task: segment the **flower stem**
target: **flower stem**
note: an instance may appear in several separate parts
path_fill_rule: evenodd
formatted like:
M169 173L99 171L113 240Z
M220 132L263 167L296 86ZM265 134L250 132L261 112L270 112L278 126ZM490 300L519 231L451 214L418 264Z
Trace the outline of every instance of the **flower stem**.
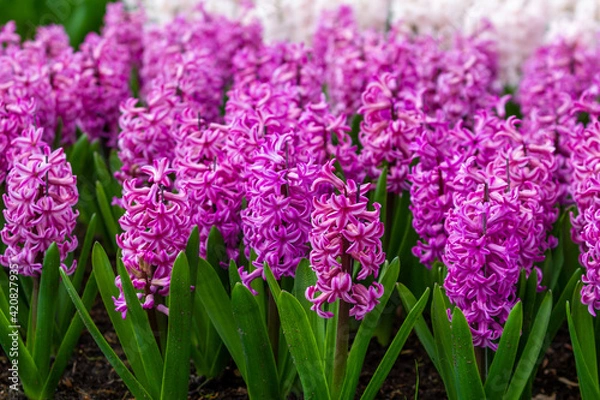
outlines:
M488 348L475 347L475 355L482 383L483 382L484 384L487 378L488 366Z
M339 304L336 337L336 343L334 359L332 390L332 399L339 399L344 381L347 364L348 355L349 333L349 315L350 305L341 298ZM344 272L352 274L352 257L345 251L349 246L348 242L344 239L344 251L342 257L342 268Z

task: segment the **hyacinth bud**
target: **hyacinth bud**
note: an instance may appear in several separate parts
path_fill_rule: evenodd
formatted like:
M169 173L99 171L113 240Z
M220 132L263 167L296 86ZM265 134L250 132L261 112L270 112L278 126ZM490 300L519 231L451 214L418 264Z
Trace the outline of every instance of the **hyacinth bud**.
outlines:
M189 218L189 209L184 192L175 193L172 189L172 183L169 175L174 173L165 157L153 161L153 165L141 167L141 172L145 177L125 181L123 185L123 205L126 211L119 221L124 232L117 236L117 243L122 250L122 257L124 265L130 275L134 288L140 291L138 295L144 308L149 309L155 307L155 295L167 296L169 290L171 271L178 253L185 248L190 229ZM116 308L125 318L126 304L122 291L118 298L113 298ZM116 277L116 285L120 288L120 277ZM159 304L158 309L164 311L165 307Z
M370 276L377 278L380 266L385 261L385 254L382 250L381 238L385 229L379 219L380 204L373 203L374 211L367 211L368 200L366 194L370 188L369 184L359 186L352 180L344 182L335 175L334 159L324 165L318 177L312 185L313 191L323 185L329 189L333 188L337 193L326 194L313 198L312 229L308 235L312 248L310 255L310 263L317 276L317 284L306 289L306 298L313 303L312 309L325 318L330 318L334 314L323 310L324 303L332 303L339 299L352 305L350 315L360 320L378 304L378 300L383 294L383 286L375 281L368 288L365 284L354 282L352 278L352 265L355 261L361 264L356 279L361 281Z
M68 254L77 248L78 241L73 232L78 214L74 208L78 200L76 181L62 148L53 151L41 140L43 129L30 128L24 132L24 137L14 140L13 145L19 151L14 157L13 166L6 179L6 192L3 196L5 206L4 215L6 223L0 234L7 248L0 261L5 266L16 265L20 274L27 276L40 276L44 252L55 242L59 250L62 268L70 275L76 269L76 260L69 266L64 264Z

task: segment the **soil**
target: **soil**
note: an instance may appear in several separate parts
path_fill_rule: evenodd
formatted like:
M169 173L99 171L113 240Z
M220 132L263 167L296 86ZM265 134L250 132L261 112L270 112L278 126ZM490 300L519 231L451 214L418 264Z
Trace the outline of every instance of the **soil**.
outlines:
M57 400L120 400L132 399L125 386L104 357L89 334L84 332L60 383L55 396ZM418 398L437 400L446 398L443 385L439 375L415 335L411 334L403 350L378 395L377 399L414 399L418 373ZM565 400L580 399L575 366L568 331L562 329L547 352L536 377L534 388L534 400ZM192 372L190 383L189 399L234 400L248 398L244 383L232 364L219 379L208 381ZM373 339L368 351L364 370L360 378L357 396L364 390L386 350ZM92 311L92 316L107 339L113 346L118 355L122 356L116 338L102 304L97 302ZM8 393L6 388L8 363L6 356L2 353L0 359L0 399L8 399Z

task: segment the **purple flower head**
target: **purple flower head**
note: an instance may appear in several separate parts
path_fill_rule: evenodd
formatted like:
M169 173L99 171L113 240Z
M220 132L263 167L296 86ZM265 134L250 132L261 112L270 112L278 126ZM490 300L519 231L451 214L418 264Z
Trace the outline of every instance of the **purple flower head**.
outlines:
M518 223L516 216L519 210L515 189L506 191L507 182L500 178L487 176L482 172L473 174L472 170L463 167L456 178L476 182L474 189L464 196L455 198L455 207L451 210L445 222L448 235L443 261L448 268L448 274L443 285L451 302L460 308L470 325L475 346L497 349L496 341L502 333L503 325L516 301L516 285L521 271L518 265L519 243L516 232ZM473 159L469 159L465 165L473 163Z
M144 50L142 40L143 42L144 24L146 21L144 10L141 6L136 10L126 10L127 6L120 2L115 3L108 3L106 7L106 11L104 19L104 26L102 32L103 36L112 35L116 36L117 41L127 49L130 56L130 59L134 66L139 67L141 66L143 52Z
M360 106L360 95L363 91L368 80L367 69L368 64L365 55L364 37L360 33L351 6L341 6L335 11L323 13L313 39L315 44L314 53L317 61L323 69L325 83L332 107L333 113L342 113L346 115L353 115Z
M151 164L154 159L165 157L172 160L176 141L172 131L175 125L173 108L178 102L174 92L161 87L152 91L146 100L146 106L139 106L136 98L130 98L121 104L121 115L119 119L119 123L121 130L118 137L119 158L123 164L121 170L114 175L121 181L139 176L141 167Z
M252 280L260 276L264 278L263 263L267 262L277 280L284 276L294 276L296 268L301 259L307 257L309 252L308 237L311 226L310 217L312 202L311 186L318 173L318 166L312 162L297 162L291 153L292 145L292 133L269 137L254 155L254 162L248 165L248 177L246 187L247 208L242 211L242 223L245 245L249 255L250 248L258 255L254 263L255 270L249 273L240 267L240 275L244 284L249 287Z
M580 250L579 262L585 267L585 273L582 279L584 285L581 292L581 300L583 304L588 306L588 311L596 317L596 310L600 310L600 249L598 244L600 236L600 211L600 177L599 173L600 169L600 122L595 120L579 132L578 146L574 148L571 158L573 169L573 176L572 193L578 209L578 215L571 214L573 242L579 244Z
M54 139L56 124L56 111L55 102L50 81L50 70L47 64L47 58L45 52L39 46L35 46L28 42L25 46L14 48L10 54L0 58L0 101L8 106L15 105L16 109L7 111L20 113L22 117L22 104L33 102L34 108L33 113L26 117L44 129L44 140L50 142ZM22 125L19 129L24 129L28 125Z
M312 309L325 318L330 318L334 314L323 310L324 303L331 303L339 299L353 305L349 314L360 320L378 304L378 300L383 294L383 286L375 281L368 287L361 283L354 283L352 277L352 264L357 261L361 266L355 279L364 280L370 276L377 278L380 266L385 261L385 254L382 250L381 238L384 228L379 219L380 204L373 204L374 211L367 211L368 200L366 194L370 188L369 184L358 186L353 180L343 181L335 175L334 159L324 165L318 177L312 185L313 190L325 185L328 189L334 189L338 193L323 194L319 197L313 198L312 229L308 235L312 248L310 255L310 263L317 276L317 285L307 288L306 296L313 304Z
M14 160L11 170L6 178L6 193L2 196L6 208L3 212L6 223L0 234L7 247L5 252L0 258L0 263L6 266L16 265L20 274L27 276L40 276L44 254L53 242L58 246L62 267L69 275L76 269L76 260L69 266L64 264L68 254L77 248L78 241L73 232L78 214L74 208L78 200L76 181L62 148L52 152L49 146L41 141L42 129L36 130L32 128L25 132L24 136L14 141L13 146L20 149Z
M402 90L397 79L390 73L384 73L371 82L370 82L362 96L362 106L359 111L364 117L359 135L360 140L363 146L360 157L370 176L375 179L379 176L383 164L387 163L389 167L388 190L399 195L404 189L409 189L407 177L412 156L409 147L421 128L425 117L422 111L422 106L419 94L412 90Z
M444 53L440 60L440 72L437 78L434 99L436 109L442 110L449 121L453 123L462 120L469 120L477 109L484 108L494 103L497 97L491 94L498 90L496 81L497 67L497 56L493 41L482 39L481 32L475 35L466 37L457 36L453 47Z
M450 210L453 206L453 197L454 191L451 184L465 159L464 153L459 150L456 138L453 134L456 130L449 130L445 124L439 124L431 129L424 129L415 139L411 145L414 159L419 159L418 163L412 167L409 177L411 184L410 189L411 209L413 216L413 226L420 239L412 251L426 267L430 268L436 260L441 260L447 240L447 233L444 227L445 220Z
M600 52L586 48L580 42L570 43L563 40L559 40L539 49L525 64L522 84L518 90L524 119L525 130L536 139L543 137L554 143L558 166L556 175L559 180L560 202L564 204L572 202L569 191L573 172L569 160L570 154L579 144L574 133L582 128L578 127L577 116L573 111L581 108L575 103L588 87L592 86L594 75L600 66Z
M19 46L21 40L20 36L16 32L16 25L15 21L7 21L6 25L0 26L0 55L6 54L11 52L15 48Z
M154 160L152 165L142 167L141 172L148 178L144 179L137 178L125 181L123 185L123 205L126 213L118 220L124 232L117 236L117 243L122 250L122 258L124 265L131 277L134 288L139 291L138 295L144 308L151 308L155 306L154 296L158 294L164 296L168 295L172 266L179 252L185 248L190 229L188 208L185 193L173 191L170 175L176 171L169 167L168 159L163 158ZM116 309L125 317L126 305L123 293L117 298L113 298ZM120 276L115 283L120 287Z
M129 82L131 67L131 59L127 48L119 42L113 31L109 30L104 37L93 33L89 33L80 47L81 63L80 91L79 93L82 110L78 123L83 132L87 134L91 139L104 138L112 145L116 142L118 129L119 104L130 96Z
M240 214L242 206L243 188L240 171L233 167L230 159L224 149L226 132L220 125L208 125L191 110L187 109L183 113L175 155L174 165L177 175L177 186L188 194L188 201L191 211L191 225L199 227L200 245L200 257L206 257L207 241L211 229L214 225L221 233L226 244L227 254L230 259L237 259L239 251L241 228Z
M322 91L322 71L315 61L312 51L301 44L283 42L270 45L265 45L257 49L247 47L237 52L234 58L234 82L236 86L241 87L257 82L270 83L275 87L291 92L291 96L297 103L301 107L310 102L318 101Z
M329 112L329 107L322 94L321 102L308 104L299 119L298 124L297 146L299 159L306 161L312 159L319 165L325 164L331 157L335 157L342 167L345 176L356 181L362 181L364 177L363 168L358 158L356 146L352 144L352 139L348 133L351 129L346 122L346 115L335 116Z

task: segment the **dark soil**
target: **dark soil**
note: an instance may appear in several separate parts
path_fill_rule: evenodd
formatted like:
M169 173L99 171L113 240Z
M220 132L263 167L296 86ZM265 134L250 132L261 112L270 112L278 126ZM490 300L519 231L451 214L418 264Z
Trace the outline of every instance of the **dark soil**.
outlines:
M132 399L125 386L105 359L89 334L84 332L56 392L55 399L60 400L107 400ZM442 381L415 335L411 334L403 350L378 395L377 399L414 399L417 380L417 369L419 374L418 399L446 399ZM575 366L568 331L562 329L548 350L536 377L534 388L534 400L568 400L580 398ZM190 382L189 399L244 399L248 397L243 380L233 368L228 368L219 379L207 381L193 373ZM386 350L373 339L368 351L364 370L360 378L357 396L364 390ZM105 337L113 346L118 355L122 356L116 338L102 304L97 303L92 311L92 315ZM0 399L8 399L6 384L8 373L8 361L2 352L0 359Z

